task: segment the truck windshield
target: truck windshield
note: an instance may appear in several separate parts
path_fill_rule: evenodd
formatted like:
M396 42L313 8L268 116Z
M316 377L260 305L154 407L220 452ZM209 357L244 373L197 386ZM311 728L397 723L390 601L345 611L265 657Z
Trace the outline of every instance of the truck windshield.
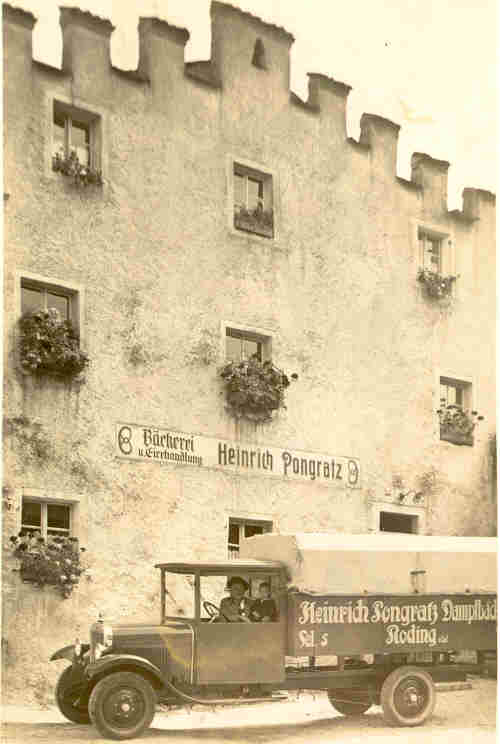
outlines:
M195 615L195 584L194 575L188 574L177 574L164 572L165 590L165 615L172 617L179 617L179 619L194 619Z

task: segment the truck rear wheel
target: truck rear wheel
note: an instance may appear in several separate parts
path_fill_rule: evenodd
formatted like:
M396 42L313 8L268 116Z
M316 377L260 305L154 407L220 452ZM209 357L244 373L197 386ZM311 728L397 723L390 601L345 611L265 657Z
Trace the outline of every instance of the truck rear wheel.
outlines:
M417 667L405 666L397 669L389 674L382 685L381 694L381 703L386 721L393 726L404 726L408 727L420 725L432 714L436 701L436 694L432 677L424 670Z
M150 682L140 675L133 672L115 672L101 679L95 686L90 696L89 705L90 719L103 736L114 739L121 740L137 737L150 726L155 713L156 699L156 694Z
M75 679L73 669L70 665L62 673L59 678L56 686L55 695L56 702L60 711L66 718L72 722L80 724L90 724L90 716L88 711L87 700L88 692L85 696L85 685ZM83 695L84 704L79 703Z
M338 712L346 716L356 716L364 714L372 705L372 701L366 693L361 692L357 693L352 690L331 689L327 691L329 701L334 709Z

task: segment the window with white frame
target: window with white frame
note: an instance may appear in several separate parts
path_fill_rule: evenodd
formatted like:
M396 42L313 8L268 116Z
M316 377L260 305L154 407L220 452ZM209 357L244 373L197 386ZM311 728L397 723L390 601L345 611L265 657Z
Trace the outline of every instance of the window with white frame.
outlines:
M79 316L79 295L78 291L54 282L46 281L25 276L20 278L20 286L21 314L43 310L56 309L62 320L70 321L74 329L78 332L80 327Z
M234 219L234 227L239 230L257 234L269 238L274 236L273 187L272 176L235 162L233 171Z
M80 164L97 170L100 166L99 147L99 117L95 115L54 100L53 113L52 157L53 167L56 159L67 160L74 152Z
M36 532L40 532L43 538L59 536L64 537L71 536L72 524L72 513L73 505L64 503L36 500L23 499L22 505L21 526L21 535Z
M419 229L418 234L420 261L421 268L427 271L440 274L443 272L443 241L442 237L422 229Z
M239 556L240 546L242 539L265 533L272 531L272 521L248 519L230 518L228 528L228 559L237 559Z
M226 361L239 362L256 355L259 361L264 361L269 355L269 338L259 334L250 331L240 330L236 328L226 327L225 350L225 355Z
M471 408L472 383L461 380L442 376L440 379L440 401L444 406L455 405L464 408Z

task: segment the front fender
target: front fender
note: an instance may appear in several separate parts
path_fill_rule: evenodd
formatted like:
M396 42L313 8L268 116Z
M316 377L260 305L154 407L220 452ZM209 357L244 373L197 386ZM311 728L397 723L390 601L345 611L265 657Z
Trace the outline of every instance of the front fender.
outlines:
M66 659L73 662L74 655L75 645L73 644L62 648L57 651L50 657L50 661L61 659Z
M91 679L103 673L107 674L125 667L129 670L133 667L141 669L149 673L162 685L166 684L166 680L158 667L146 659L138 656L127 654L105 654L95 662L87 666L84 673Z

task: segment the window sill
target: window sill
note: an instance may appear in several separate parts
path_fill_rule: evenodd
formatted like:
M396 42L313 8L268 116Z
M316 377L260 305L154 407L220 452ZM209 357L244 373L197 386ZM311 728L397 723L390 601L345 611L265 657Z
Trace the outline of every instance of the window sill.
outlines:
M446 431L448 432L440 432L440 440L448 442L457 445L474 446L474 440L473 436L456 432Z

